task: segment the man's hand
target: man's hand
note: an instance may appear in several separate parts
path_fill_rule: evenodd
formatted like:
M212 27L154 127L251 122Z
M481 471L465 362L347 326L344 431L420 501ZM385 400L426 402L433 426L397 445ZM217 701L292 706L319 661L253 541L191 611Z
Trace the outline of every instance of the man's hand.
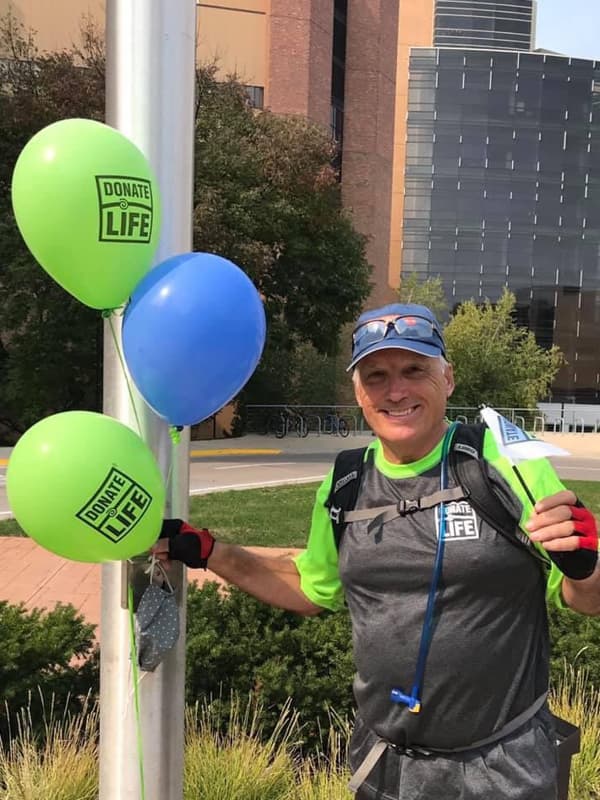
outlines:
M594 516L578 502L577 498L571 490L563 490L536 503L534 510L526 526L531 535L531 540L540 542L549 551L559 552L574 551L582 548L597 551L598 547L598 536L596 522Z
M159 538L155 545L151 548L151 552L163 561L174 560L183 561L188 567L206 569L208 560L214 548L215 540L211 533L206 529L196 529L180 519L164 519Z
M564 490L538 501L526 526L532 541L539 542L545 548L561 570L567 577L578 580L589 577L594 571L598 557L598 535L596 521L592 513L581 504L571 490Z

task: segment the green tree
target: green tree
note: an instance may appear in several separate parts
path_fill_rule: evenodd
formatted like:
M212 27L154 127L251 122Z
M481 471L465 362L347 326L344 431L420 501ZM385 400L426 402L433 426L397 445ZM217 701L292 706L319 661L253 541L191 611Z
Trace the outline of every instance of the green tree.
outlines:
M420 279L418 273L413 272L401 276L401 281L398 293L398 298L401 303L413 303L426 306L434 313L440 322L448 316L448 306L441 276L430 277L424 280Z
M548 394L552 382L564 359L556 345L547 350L538 346L532 333L514 322L515 296L505 289L497 304L487 300L481 305L471 300L461 304L444 330L449 359L454 367L456 388L450 400L453 406L476 407L483 402L501 408L511 407L531 408Z
M218 253L233 260L250 275L264 299L268 322L268 341L264 359L246 394L262 401L284 398L291 381L296 348L306 341L320 353L334 353L340 328L357 314L369 292L370 269L365 256L365 238L356 232L342 207L339 183L331 165L335 152L327 133L303 119L279 117L252 109L244 87L234 79L218 83L214 66L197 70L194 237L194 250ZM0 100L0 245L4 256L0 271L0 409L0 436L13 440L36 420L54 412L77 408L98 408L100 401L102 330L100 315L71 298L41 270L25 247L16 228L10 204L10 180L19 152L34 133L57 119L79 116L102 120L104 112L104 55L101 39L91 26L83 27L83 46L45 55L37 51L34 38L9 15L0 20L0 50L9 58L3 64Z
M101 119L104 105L103 67L89 27L84 29L84 40L90 45L81 56L79 51L39 54L32 37L9 14L0 20L0 51L9 58L2 64L0 92L0 249L3 255L0 273L0 437L12 441L38 419L57 411L97 407L100 401L100 355L102 343L102 327L99 315L72 298L37 265L18 234L10 202L10 187L13 168L21 149L35 132L58 119L79 116ZM56 235L67 236L67 230Z
M354 230L351 219L342 207L339 181L332 164L336 149L324 130L301 117L281 117L268 112L258 113L250 108L244 87L234 79L218 84L213 66L198 70L198 113L196 125L196 171L194 240L196 249L220 253L242 266L250 275L264 298L269 324L268 343L261 364L244 395L255 402L279 402L290 397L297 350L306 343L314 347L319 354L335 355L341 327L356 317L368 295L370 270L365 254L365 238Z

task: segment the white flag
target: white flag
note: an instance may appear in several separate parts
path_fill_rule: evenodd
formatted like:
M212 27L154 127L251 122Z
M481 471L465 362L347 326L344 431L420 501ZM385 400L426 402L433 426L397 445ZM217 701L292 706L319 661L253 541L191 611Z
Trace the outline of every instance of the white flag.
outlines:
M537 439L524 431L518 426L508 420L490 407L483 407L480 412L482 418L492 432L500 453L512 462L523 461L552 456L569 456L569 452L561 448Z

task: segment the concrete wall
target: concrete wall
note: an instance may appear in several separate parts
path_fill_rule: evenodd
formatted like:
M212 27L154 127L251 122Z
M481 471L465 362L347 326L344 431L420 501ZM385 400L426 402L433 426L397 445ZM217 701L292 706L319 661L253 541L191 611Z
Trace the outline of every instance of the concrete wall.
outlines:
M234 74L245 84L265 87L268 77L268 0L238 0L234 3L218 1L199 2L197 13L197 56L199 63L210 63L214 62L218 65L220 74L224 76Z
M409 62L411 46L432 46L433 40L434 0L401 0L400 4L396 75L394 144L393 161L393 180L391 214L389 273L389 283L395 287L399 286L402 264L402 252L404 197L404 186L407 130Z
M28 29L33 29L36 33L36 42L40 51L54 51L68 48L75 43L79 43L79 34L83 18L88 16L98 24L100 30L104 31L105 5L104 0L0 0L0 16L4 16L11 10L18 21ZM6 56L6 53L0 53L0 56Z

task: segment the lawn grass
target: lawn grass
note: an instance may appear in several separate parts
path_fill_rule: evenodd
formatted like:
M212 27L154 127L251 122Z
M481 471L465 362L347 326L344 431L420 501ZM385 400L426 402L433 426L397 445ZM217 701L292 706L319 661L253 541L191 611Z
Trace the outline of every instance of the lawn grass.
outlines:
M190 498L189 521L194 525L215 531L220 541L247 545L300 548L305 546L310 524L312 507L318 483L310 483L257 489L211 493ZM564 481L565 485L573 490L596 516L600 517L600 481ZM0 521L0 536L24 535L15 520Z
M217 532L220 541L261 546L304 547L310 525L311 512L318 484L312 483L238 491L222 492L192 497L190 501L190 519L192 523Z

